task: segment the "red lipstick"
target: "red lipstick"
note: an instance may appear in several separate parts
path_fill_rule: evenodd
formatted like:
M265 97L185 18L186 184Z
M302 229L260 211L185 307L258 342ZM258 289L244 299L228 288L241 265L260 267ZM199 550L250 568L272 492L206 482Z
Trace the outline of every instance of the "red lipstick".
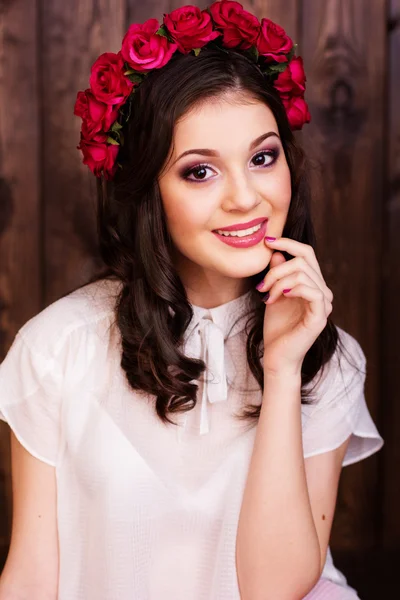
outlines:
M263 222L264 221L269 220L265 217L261 217L245 223L240 223L225 227L216 228L214 231L218 230L229 231L234 231L247 229L255 226Z
M266 234L267 224L268 219L257 219L258 223L262 223L260 229L257 231L248 235L240 237L236 236L227 236L220 234L215 231L212 232L216 237L224 243L233 247L240 248L247 248L253 246L260 243L264 238ZM229 228L223 229L229 231L234 231L240 229L247 229L241 225L240 228L236 226ZM252 226L255 226L257 223L256 223Z

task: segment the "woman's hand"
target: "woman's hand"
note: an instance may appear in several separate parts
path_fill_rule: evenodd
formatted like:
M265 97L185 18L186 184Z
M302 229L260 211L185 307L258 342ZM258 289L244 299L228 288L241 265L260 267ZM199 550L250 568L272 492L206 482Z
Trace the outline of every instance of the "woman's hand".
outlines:
M312 247L289 238L277 238L276 241L264 241L269 248L283 250L295 257L287 262L281 252L272 253L269 271L264 279L264 285L256 287L263 293L270 292L270 296L266 303L263 332L264 344L264 374L273 375L299 375L305 355L326 325L328 316L332 311L333 294L324 281L319 265Z

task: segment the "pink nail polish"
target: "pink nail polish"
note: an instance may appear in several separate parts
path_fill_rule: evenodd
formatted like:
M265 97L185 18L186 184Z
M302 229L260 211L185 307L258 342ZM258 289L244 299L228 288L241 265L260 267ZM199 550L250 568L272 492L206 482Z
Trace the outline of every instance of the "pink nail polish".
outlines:
M264 238L268 241L275 241L276 239L276 237L267 236Z
M284 288L283 293L287 293L291 291L291 289L285 289Z
M256 288L258 291L262 291L261 290L264 284L264 281L261 281L261 282L257 284Z

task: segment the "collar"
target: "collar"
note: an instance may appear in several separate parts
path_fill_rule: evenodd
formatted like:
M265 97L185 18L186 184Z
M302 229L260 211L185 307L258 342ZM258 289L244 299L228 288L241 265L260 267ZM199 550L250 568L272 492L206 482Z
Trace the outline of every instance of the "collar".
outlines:
M209 419L209 403L226 402L228 397L228 386L226 366L228 359L228 350L225 345L227 339L244 330L247 320L247 314L251 307L251 299L252 291L250 290L238 298L213 308L207 309L192 304L193 316L185 332L184 339L184 353L191 358L200 358L206 363L206 369L200 380L202 384L199 435L208 434L210 430ZM187 430L189 412L185 412L183 419L183 430ZM179 440L180 438L181 428L179 428Z

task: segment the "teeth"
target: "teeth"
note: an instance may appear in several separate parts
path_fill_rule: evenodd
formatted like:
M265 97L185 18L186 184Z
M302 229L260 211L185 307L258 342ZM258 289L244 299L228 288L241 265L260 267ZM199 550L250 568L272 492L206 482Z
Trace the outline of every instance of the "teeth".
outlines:
M247 235L249 235L257 231L261 228L262 224L260 224L256 226L248 229L235 231L231 231L231 232L220 230L216 230L217 232L218 233L224 236L243 237Z

